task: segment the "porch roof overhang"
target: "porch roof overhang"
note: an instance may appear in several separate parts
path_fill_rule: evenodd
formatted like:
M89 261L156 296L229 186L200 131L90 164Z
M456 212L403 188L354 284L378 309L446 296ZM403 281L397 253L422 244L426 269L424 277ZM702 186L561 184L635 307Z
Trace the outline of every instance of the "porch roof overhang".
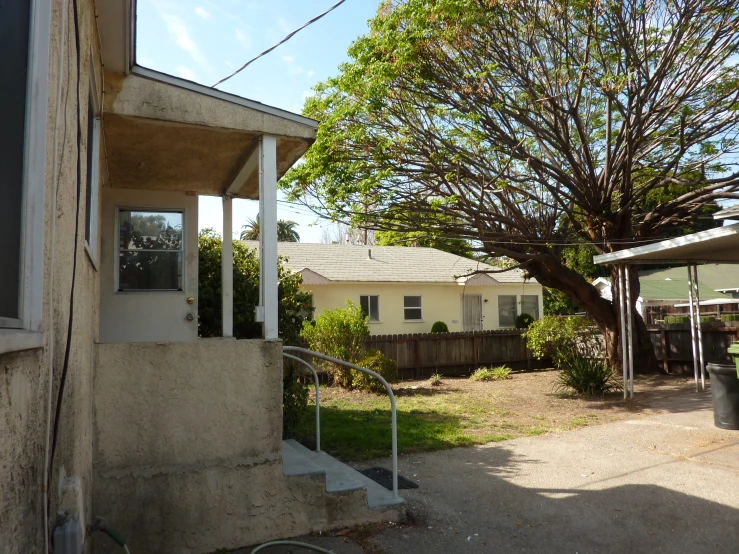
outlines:
M733 224L643 246L627 249L612 253L595 256L593 259L595 264L630 264L697 263L739 263L739 224Z
M259 197L258 142L261 135L276 136L278 180L303 155L315 139L317 122L308 118L165 74L133 65L129 74L105 73L105 100L103 114L109 185L117 188L190 191L200 194L255 199Z

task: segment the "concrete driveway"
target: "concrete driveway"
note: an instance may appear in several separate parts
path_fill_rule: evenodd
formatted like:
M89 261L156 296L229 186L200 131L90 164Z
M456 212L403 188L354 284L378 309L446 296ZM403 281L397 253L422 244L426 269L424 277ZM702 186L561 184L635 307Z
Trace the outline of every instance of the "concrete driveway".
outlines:
M739 552L739 431L722 431L713 426L710 393L686 393L651 401L648 409L625 421L543 436L426 454L403 456L400 461L401 473L420 485L418 489L401 491L409 504L411 523L390 525L362 537L306 538L310 542L324 544L338 553L505 553L514 552L573 553L637 552L652 553L708 553ZM385 460L361 466L386 465Z

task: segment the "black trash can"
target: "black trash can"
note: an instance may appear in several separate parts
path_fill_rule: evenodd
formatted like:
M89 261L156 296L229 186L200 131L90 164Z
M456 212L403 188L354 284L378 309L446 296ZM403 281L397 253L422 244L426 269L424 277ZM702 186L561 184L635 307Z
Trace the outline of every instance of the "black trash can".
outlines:
M707 369L710 375L710 379L713 403L715 426L722 429L739 430L739 379L737 375L736 364L707 363Z

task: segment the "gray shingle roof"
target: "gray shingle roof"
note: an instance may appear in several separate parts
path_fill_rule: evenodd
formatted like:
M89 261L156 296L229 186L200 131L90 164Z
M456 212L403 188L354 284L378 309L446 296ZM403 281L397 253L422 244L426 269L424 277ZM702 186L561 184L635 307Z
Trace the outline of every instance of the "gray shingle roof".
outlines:
M316 244L280 242L278 246L278 255L288 257L286 265L291 271L298 272L307 268L331 281L358 282L405 282L428 283L451 283L458 277L476 270L492 270L499 269L487 264L431 248L419 247L373 246L359 246L339 244ZM507 272L491 274L490 277L501 283L522 283L524 272L519 269L513 269ZM251 248L257 248L259 244L255 241L241 241ZM532 278L526 283L537 283Z

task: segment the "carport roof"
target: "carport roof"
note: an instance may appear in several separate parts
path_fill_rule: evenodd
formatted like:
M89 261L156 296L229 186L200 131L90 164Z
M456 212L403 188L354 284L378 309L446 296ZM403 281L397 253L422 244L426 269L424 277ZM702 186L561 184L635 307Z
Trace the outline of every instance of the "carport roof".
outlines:
M648 245L627 249L612 253L594 256L594 264L620 264L624 263L645 264L659 264L672 262L683 263L739 263L739 223L666 240Z

